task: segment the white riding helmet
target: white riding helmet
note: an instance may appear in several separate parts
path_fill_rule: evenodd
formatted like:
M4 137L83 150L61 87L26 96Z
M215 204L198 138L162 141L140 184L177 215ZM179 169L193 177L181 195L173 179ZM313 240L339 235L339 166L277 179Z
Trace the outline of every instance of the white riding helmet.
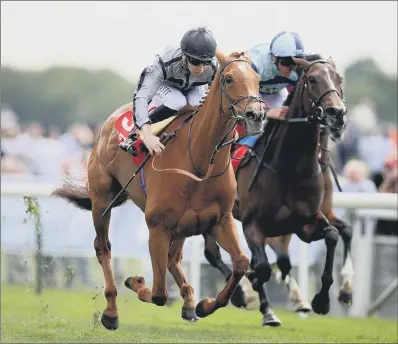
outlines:
M282 31L275 36L272 40L270 44L270 50L271 54L277 57L299 57L304 55L304 46L302 41L300 37L297 33L286 31Z

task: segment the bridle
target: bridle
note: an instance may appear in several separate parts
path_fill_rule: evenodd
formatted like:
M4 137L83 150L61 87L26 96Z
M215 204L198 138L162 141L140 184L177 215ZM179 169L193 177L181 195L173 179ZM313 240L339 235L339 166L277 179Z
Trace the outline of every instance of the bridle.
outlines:
M307 68L303 71L304 75L303 77L304 83L302 90L301 97L302 98L301 102L302 110L305 115L305 118L294 118L286 120L289 122L314 122L315 120L320 122L324 122L326 116L325 116L323 108L320 105L324 97L330 93L336 92L340 99L344 102L346 102L342 91L340 95L340 92L335 88L330 88L325 91L317 98L312 95L309 90L307 73L314 65L319 63L323 64L327 64L331 65L329 61L325 60L316 60L311 62ZM311 108L311 112L309 113L305 110L304 105L304 92L307 92L308 97L310 101Z
M238 120L243 120L246 118L239 114L238 110L236 109L236 105L242 101L247 99L251 100L246 104L245 111L248 105L252 102L257 102L264 103L259 96L248 95L242 97L237 100L233 101L229 98L228 94L225 88L226 83L225 78L222 73L223 73L227 66L234 62L244 62L250 64L250 62L246 60L242 59L235 59L228 62L220 71L220 78L221 90L220 97L221 97L220 101L221 113L225 115L224 108L222 101L223 94L228 103L228 108L232 114L228 117Z

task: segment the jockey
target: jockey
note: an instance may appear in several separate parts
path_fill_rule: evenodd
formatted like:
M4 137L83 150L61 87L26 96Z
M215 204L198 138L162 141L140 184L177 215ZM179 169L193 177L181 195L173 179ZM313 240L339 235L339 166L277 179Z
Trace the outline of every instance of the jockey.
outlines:
M249 52L252 62L252 67L260 76L260 97L266 103L269 108L267 112L267 117L283 120L287 114L288 106L282 106L288 95L287 87L291 88L295 86L299 79L299 75L295 69L295 65L291 57L300 57L304 56L304 49L302 41L300 37L297 33L286 31L282 31L273 38L270 43L261 43L253 47Z
M183 36L179 47L169 46L161 56L157 55L152 64L144 69L140 77L133 99L134 124L142 133L142 139L150 154L160 154L164 147L159 138L152 133L151 124L165 119L173 115L183 108L192 108L200 103L201 98L205 96L207 87L214 80L217 69L217 62L215 55L217 44L213 36L212 32L203 27L188 30ZM132 153L132 145L136 134L135 130L119 145L123 150ZM149 108L156 108L150 113Z

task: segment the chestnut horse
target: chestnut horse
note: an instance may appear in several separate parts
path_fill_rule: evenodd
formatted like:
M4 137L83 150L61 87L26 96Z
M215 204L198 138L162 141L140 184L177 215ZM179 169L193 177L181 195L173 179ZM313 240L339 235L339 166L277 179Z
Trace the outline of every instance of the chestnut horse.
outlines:
M319 143L320 153L319 160L323 174L325 193L321 208L321 212L325 215L332 225L337 228L344 242L344 250L343 267L341 271L342 280L342 284L338 298L339 302L345 306L351 306L352 302L352 285L353 269L351 255L352 227L347 224L341 219L337 218L333 210L333 187L328 146L329 140L329 134L325 127L325 130L321 130ZM294 277L290 275L291 265L289 255L289 245L291 240L292 234L276 237L266 239L266 243L273 249L277 256L277 268L275 267L273 272L278 283L285 284L289 293L289 298L294 304L294 311L300 313L306 313L311 311L311 307L303 296L299 286ZM232 273L230 269L222 260L219 247L210 236L205 235L205 256L211 265L221 271L228 280ZM239 284L232 296L231 301L238 308L247 306L246 295ZM263 320L263 325L276 326L281 324L280 320L275 316L273 319ZM249 180L240 178L237 172L238 188L241 189L248 186ZM251 157L250 152L243 163L242 168L251 168L244 165ZM236 211L238 205L236 200L234 211ZM252 172L253 174L255 165L251 165ZM252 192L261 192L262 190L256 189ZM266 297L266 291L264 290L265 299Z
M324 272L322 276L322 288L312 301L312 309L319 314L327 314L330 308L329 289L333 281L332 273L335 249L338 239L339 232L321 211L322 203L331 205L331 191L327 192L328 186L325 182L319 161L319 138L321 125L328 127L335 138L340 137L345 125L346 108L342 96L342 79L337 72L333 61L320 59L310 62L303 59L294 58L296 65L303 70L293 96L285 122L270 120L265 129L265 134L259 139L253 153L256 159L250 159L245 166L240 169L238 176L238 189L239 199L235 204L233 211L234 217L242 222L245 237L252 254L250 265L251 270L247 275L253 287L259 294L261 302L260 310L263 315L263 324L276 326L281 323L273 311L265 293L264 284L270 279L272 271L264 247L268 238L284 236L295 232L303 241L308 242L325 239L327 251ZM282 272L285 277L290 267L281 247L277 247ZM258 178L255 182L253 191L249 191L248 184L255 172L258 172ZM285 236L285 254L290 238Z
M144 212L149 232L149 249L152 263L153 277L152 291L146 285L143 277L128 277L124 284L137 293L139 300L161 306L165 305L168 295L166 284L167 267L179 287L183 301L182 318L191 322L211 314L228 304L233 292L248 269L249 259L241 249L232 213L236 190L236 181L230 161L230 147L227 142L232 141L234 128L238 120L245 121L248 132L254 135L262 132L262 122L265 116L259 96L259 77L253 69L247 56L242 53L233 53L228 57L217 51L219 69L206 99L198 110L191 114L180 115L166 129L170 140L161 156L151 157L144 167L144 177L147 185L146 196L140 185L140 179L134 179L118 201L112 206L118 206L129 198ZM94 246L98 260L103 269L105 284L104 292L107 304L101 319L103 325L110 330L117 330L119 323L116 299L117 291L111 267L111 246L108 233L111 212L102 215L115 196L137 168L130 155L120 150L114 123L120 112L116 111L105 122L90 157L88 165L88 182L85 188L80 188L70 183L55 191L56 195L72 202L80 208L91 210L96 233ZM194 235L202 235L206 233L212 235L217 243L232 256L233 270L231 277L215 298L205 298L196 305L193 288L187 281L181 265L183 248L185 238Z

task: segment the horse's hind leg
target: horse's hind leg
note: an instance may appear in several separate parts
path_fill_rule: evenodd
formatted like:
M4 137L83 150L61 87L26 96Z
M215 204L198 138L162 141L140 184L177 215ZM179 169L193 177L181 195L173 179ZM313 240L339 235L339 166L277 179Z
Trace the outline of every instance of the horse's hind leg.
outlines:
M340 234L343 240L344 244L344 254L343 267L341 271L342 281L342 285L339 293L338 300L342 305L347 306L352 306L352 283L354 272L352 260L351 255L351 247L352 235L353 231L352 227L347 224L343 221L337 218L333 213L328 213L327 217L331 224L336 227Z
M104 294L107 301L107 306L102 315L101 322L108 330L116 330L119 325L117 303L116 305L117 289L115 283L111 265L111 244L109 240L109 225L111 214L110 210L103 219L102 215L103 213L110 203L110 197L108 193L108 189L102 193L100 189L96 189L97 185L102 187L106 186L110 188L112 181L110 176L101 176L94 186L94 181L90 185L90 189L96 192L89 190L92 203L92 215L96 233L96 237L94 241L94 247L96 251L96 255L99 262L103 269L105 284ZM101 182L105 180L105 183L97 184L97 182Z
M215 299L206 298L200 301L196 307L196 314L202 318L214 313L219 308L227 306L234 291L245 274L248 268L249 260L241 248L239 242L239 238L232 214L229 214L219 221L211 230L212 236L213 234L217 243L230 254L233 264L233 269L231 277L226 284L222 291L218 293Z
M183 246L185 241L185 238L174 240L170 246L168 254L168 269L178 286L180 290L180 296L184 299L184 303L182 309L182 319L193 322L200 319L196 316L195 309L196 303L195 299L194 290L191 285L187 283L186 277L182 268L181 263L183 256Z
M210 264L221 272L224 276L226 281L230 279L232 272L230 269L222 260L219 247L215 241L212 236L205 232L204 237L205 249L204 253L207 260ZM235 306L239 308L247 308L247 303L245 299L245 294L243 290L241 285L239 284L236 288L231 298L231 303Z
M152 291L145 286L145 281L143 277L128 277L125 282L125 286L137 293L139 299L144 302L153 303L159 306L163 306L166 304L168 296L166 284L166 271L167 267L169 242L171 234L166 229L163 225L157 225L159 226L149 228L149 249L151 258L153 274L153 284Z
M279 284L285 284L287 287L289 295L289 299L293 302L294 306L294 311L298 313L301 316L311 311L311 307L309 303L303 296L300 288L294 276L290 275L291 267L290 259L289 254L289 245L291 240L292 234L282 236L273 238L268 238L268 243L275 252L277 256L277 264L278 268L275 269L274 272L276 280Z
M281 322L274 312L267 296L265 283L271 278L272 270L265 251L265 247L266 239L264 235L256 222L254 221L249 224L243 224L243 229L247 243L252 254L252 258L250 264L250 270L247 274L247 277L251 283L253 289L259 294L260 304L260 311L263 315L262 324L264 326L274 326L272 327L280 326Z

